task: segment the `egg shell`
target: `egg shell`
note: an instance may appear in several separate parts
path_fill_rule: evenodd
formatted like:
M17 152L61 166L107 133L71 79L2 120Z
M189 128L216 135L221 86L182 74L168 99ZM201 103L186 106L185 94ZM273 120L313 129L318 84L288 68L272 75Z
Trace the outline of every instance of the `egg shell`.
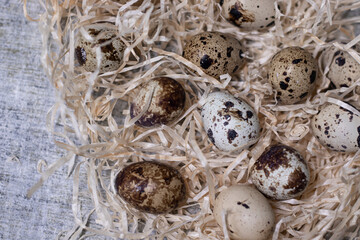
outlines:
M99 72L102 73L117 70L121 66L123 59L124 52L126 48L126 46L122 40L118 37L116 37L116 30L99 28L98 26L92 26L87 29L88 33L94 40L93 42L86 40L81 34L78 40L75 49L75 57L80 66L82 66L86 71L93 72L97 69L97 65L96 49L99 45L101 49L101 62Z
M315 85L315 81L317 76L318 66L316 61L309 52L299 47L288 47L275 54L271 60L268 75L269 81L272 85L273 89L276 90L277 94L276 98L283 104L293 104L305 99L309 96Z
M257 115L254 109L248 104L244 100L236 98L232 95L226 92L214 92L209 94L203 107L201 112L204 128L211 142L219 149L223 151L228 151L241 150L248 147L256 142L260 134L260 123Z
M220 0L220 4L222 7L222 14L227 20L235 25L244 29L251 30L256 30L266 28L274 25L275 15L275 0Z
M335 104L330 103L323 106L315 116L313 116L311 123L312 132L313 134L323 146L335 151L347 152L349 153L358 151L360 147L360 116L352 111ZM342 103L346 105L348 104Z
M221 226L223 226L222 215L223 210L225 213L228 232L231 239L248 240L267 240L271 238L271 235L274 229L275 219L273 209L265 197L257 190L253 187L248 185L235 185L224 190L217 196L214 207L214 216L217 222Z
M155 214L159 214L168 212L176 208L182 204L186 197L186 188L185 183L180 173L173 167L157 162L138 162L129 165L121 170L117 176L115 182L116 188L120 197L133 207L140 211Z
M219 78L220 75L228 73L231 76L237 73L245 64L245 60L242 55L245 50L244 48L238 40L230 35L217 32L203 32L192 37L187 43L184 49L183 56L200 68L207 74L215 78Z
M360 64L348 53L344 51L339 50L334 53L332 61L329 67L329 71L327 76L337 88L344 87L348 87L355 83L360 77ZM360 88L357 88L357 93L360 93Z
M256 161L251 170L251 178L254 185L265 195L270 198L280 200L295 198L301 195L305 190L310 179L309 169L305 161L298 151L288 146L280 144L268 147L262 155Z
M157 77L142 85L138 89L139 91L136 97L130 106L130 114L131 118L133 118L142 112L148 101L151 101L149 108L145 112L136 123L138 125L142 127L156 127L162 124L168 124L175 120L180 116L184 109L186 97L185 91L181 84L175 80L170 78L164 77Z

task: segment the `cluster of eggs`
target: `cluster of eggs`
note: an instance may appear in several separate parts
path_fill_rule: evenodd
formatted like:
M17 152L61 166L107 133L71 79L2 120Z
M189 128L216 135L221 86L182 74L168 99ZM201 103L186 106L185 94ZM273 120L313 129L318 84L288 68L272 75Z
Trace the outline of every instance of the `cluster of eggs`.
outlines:
M309 182L310 175L307 163L297 150L282 144L269 146L258 159L250 170L251 179L256 188L248 185L231 186L219 194L214 205L214 216L220 226L225 224L232 239L268 239L273 231L275 223L274 212L265 197L277 200L296 198L304 192ZM186 199L186 184L180 173L174 167L153 161L130 164L121 170L116 178L115 184L117 192L128 204L141 211L156 214L166 213L180 206ZM261 127L256 110L244 99L240 99L225 91L213 91L207 97L201 111L203 126L209 140L218 150L236 152L250 147L260 139ZM268 80L274 89L276 101L285 105L298 103L310 96L315 86L318 73L318 64L311 54L301 47L289 47L283 49L274 55L269 63ZM175 80L167 77L156 77L139 86L137 96L130 105L130 116L139 127L150 128L171 124L180 118L185 109L186 92L182 84ZM217 79L224 74L235 75L247 63L244 54L246 50L236 38L230 35L217 32L204 32L191 37L184 48L183 57L194 64L206 74ZM314 116L311 122L312 132L321 144L335 151L350 152L358 151L360 146L360 117L356 109L343 102L341 106L334 104L327 104ZM87 29L92 41L80 36L75 49L76 62L87 71L99 70L100 73L117 70L123 64L122 60L126 46L116 34L115 30L92 27ZM219 0L222 11L222 16L231 23L245 30L261 30L274 25L276 0ZM336 87L347 87L360 78L360 66L347 52L337 51L330 66L328 77Z

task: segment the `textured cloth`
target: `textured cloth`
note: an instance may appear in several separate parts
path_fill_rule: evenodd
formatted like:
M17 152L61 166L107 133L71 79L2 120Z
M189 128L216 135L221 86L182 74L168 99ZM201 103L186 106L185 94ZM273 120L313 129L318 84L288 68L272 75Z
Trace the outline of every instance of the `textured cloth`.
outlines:
M71 209L72 189L72 179L66 179L66 166L57 171L30 200L25 197L28 189L38 181L40 175L37 171L37 162L42 159L50 164L64 154L53 143L52 137L46 129L46 114L54 102L54 91L43 71L40 61L41 39L36 22L30 22L25 19L20 1L16 0L0 0L0 94L0 161L0 239L8 240L15 239L37 240L44 239L55 239L60 231L72 229L74 222ZM40 10L36 1L28 3L31 15L35 17Z

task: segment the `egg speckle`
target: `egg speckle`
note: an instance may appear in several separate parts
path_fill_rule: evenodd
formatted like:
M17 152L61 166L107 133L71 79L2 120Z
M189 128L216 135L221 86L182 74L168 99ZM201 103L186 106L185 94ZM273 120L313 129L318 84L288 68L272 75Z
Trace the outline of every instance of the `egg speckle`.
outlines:
M142 127L156 127L162 124L168 124L175 120L180 116L184 109L185 105L185 91L181 84L173 79L165 77L159 77L153 79L139 87L139 92L137 96L130 106L130 114L131 118L135 117L143 111L148 101L151 101L149 108L145 112L136 123L138 125Z
M95 40L92 42L87 40L82 36L80 36L77 42L75 49L75 56L80 66L82 66L86 71L93 72L97 69L97 61L96 48L100 45L101 53L101 62L99 71L102 73L110 71L115 71L121 66L124 52L126 46L120 38L116 37L116 31L109 29L102 29L98 27L94 26L87 30L89 34Z
M269 240L274 229L275 219L273 210L266 198L258 191L253 187L246 185L235 185L224 190L217 196L214 207L214 216L218 224L221 226L223 225L222 216L222 212L224 212L229 235L231 239L262 240Z
M327 76L336 87L336 88L345 87L349 87L359 79L360 79L360 64L348 53L344 51L339 50L334 52L333 56L332 61L329 67L329 71ZM360 88L357 88L357 92L360 93Z
M159 214L168 212L176 208L185 200L186 194L186 189L184 181L180 173L174 168L170 166L155 162L137 162L129 165L123 169L121 171L116 177L115 184L117 190L122 199L138 210L155 214Z
M309 170L307 165L300 153L291 147L284 145L273 145L275 146L268 147L255 163L251 171L251 179L255 186L265 195L273 199L281 200L293 198L297 197L303 193L308 184L310 176Z
M349 152L349 153L358 151L360 147L360 116L351 111L340 106L335 104L325 104L319 111L312 119L311 123L312 131L314 135L319 141L322 145L332 150L336 151L345 152ZM342 104L348 105L344 103Z
M204 128L211 142L218 148L223 151L241 150L255 143L259 136L260 132L260 125L258 117L254 109L243 100L237 98L226 92L214 92L209 94L203 107L201 112Z
M274 0L223 0L219 2L222 7L222 13L227 20L235 25L245 29L253 30L262 29L274 25L275 15L275 9Z
M314 87L318 69L316 60L312 56L312 55L305 50L299 47L288 47L275 54L271 60L268 75L269 80L273 88L277 93L276 99L285 104L294 104L304 99L310 95L311 91Z
M187 43L184 49L183 56L200 68L207 74L218 79L220 75L228 73L230 75L234 74L244 66L245 60L242 55L245 51L240 42L230 35L216 32L203 32L192 37Z

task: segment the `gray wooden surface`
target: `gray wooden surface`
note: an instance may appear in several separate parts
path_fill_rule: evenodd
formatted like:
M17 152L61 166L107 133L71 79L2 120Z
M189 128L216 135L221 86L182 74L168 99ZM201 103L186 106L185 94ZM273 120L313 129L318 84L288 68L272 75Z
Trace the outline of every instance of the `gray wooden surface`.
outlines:
M71 210L72 186L72 179L65 179L67 169L63 168L55 173L31 199L25 199L26 192L40 178L36 168L38 160L42 159L50 163L64 154L52 143L52 139L46 129L45 119L47 112L54 102L53 89L43 72L40 60L41 39L36 22L28 22L23 15L22 5L19 0L0 0L0 127L0 239L22 239L26 240L39 239L55 239L58 233L64 230L70 230L73 226L73 218ZM29 4L30 12L35 13L40 10L36 0L32 0Z

